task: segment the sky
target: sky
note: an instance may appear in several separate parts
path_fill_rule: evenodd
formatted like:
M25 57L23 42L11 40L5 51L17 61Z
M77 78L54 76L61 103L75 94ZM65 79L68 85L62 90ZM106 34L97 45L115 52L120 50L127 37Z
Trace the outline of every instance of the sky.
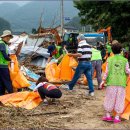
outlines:
M14 0L6 0L4 1L0 0L0 4L3 3L15 3L19 5L20 6L22 6L30 2L31 1L27 1L23 0L23 1L18 0L12 1Z

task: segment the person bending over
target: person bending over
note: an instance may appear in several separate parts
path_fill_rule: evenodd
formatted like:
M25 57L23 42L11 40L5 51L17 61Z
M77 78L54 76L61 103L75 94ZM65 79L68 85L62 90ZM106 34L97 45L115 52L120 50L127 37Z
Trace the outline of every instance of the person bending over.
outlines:
M52 84L48 83L48 81L45 77L41 76L43 77L40 77L36 83L37 86L34 88L34 91L38 91L39 94L42 100L44 100L44 102L47 102L47 100L45 100L47 96L48 97L53 99L58 98L60 98L62 95L62 93L58 87Z

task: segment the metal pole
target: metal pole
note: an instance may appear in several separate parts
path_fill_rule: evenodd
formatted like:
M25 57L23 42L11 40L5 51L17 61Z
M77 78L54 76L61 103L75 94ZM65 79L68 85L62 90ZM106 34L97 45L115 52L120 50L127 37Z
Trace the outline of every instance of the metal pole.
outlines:
M63 4L63 0L61 0L61 35L63 39L63 32L64 20L64 11Z

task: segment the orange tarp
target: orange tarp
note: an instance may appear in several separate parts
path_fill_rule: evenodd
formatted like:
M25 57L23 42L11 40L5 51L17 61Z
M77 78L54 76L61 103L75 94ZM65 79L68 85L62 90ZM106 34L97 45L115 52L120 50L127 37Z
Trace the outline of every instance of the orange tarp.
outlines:
M42 100L37 92L33 92L23 91L25 92L20 92L9 94L5 94L7 95L0 96L0 102L1 102L6 106L10 106L19 107L27 109L32 109L38 106Z
M106 68L107 61L103 63L102 66L102 71L105 72ZM108 57L107 56L107 53L105 57L107 57L107 58L103 58L107 60L107 59L108 58L112 56L113 56L115 55L111 52L109 57Z
M28 81L21 71L20 72L19 66L16 55L10 55L11 60L15 61L14 62L14 69L12 70L9 65L10 76L12 81L12 84L14 88L20 88L29 87L30 85Z
M126 86L126 91L125 104L124 110L122 115L120 116L123 118L129 120L130 114L130 75L128 78L127 88Z
M72 68L73 67L75 67L75 64L76 62L73 57L69 57L68 55L65 55L62 60L58 66L56 71L58 72L58 76L57 74L56 77L59 78L59 80L68 80L68 81L72 79L74 74L74 72Z
M56 63L49 63L46 67L45 69L46 77L49 81L58 81L67 80L69 81L73 78L74 72L72 68L73 67L75 67L78 63L73 58L68 56L69 55L65 55L62 60L58 66L57 65Z
M51 82L59 80L55 75L57 74L55 73L59 74L58 73L57 71L56 73L57 65L56 63L49 63L48 65L47 63L45 70L46 78Z

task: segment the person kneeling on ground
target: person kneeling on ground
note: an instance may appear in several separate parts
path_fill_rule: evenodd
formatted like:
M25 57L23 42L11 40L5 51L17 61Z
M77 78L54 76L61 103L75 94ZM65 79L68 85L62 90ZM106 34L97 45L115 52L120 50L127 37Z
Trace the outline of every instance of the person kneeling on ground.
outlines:
M45 77L41 76L43 77L40 77L36 83L37 86L34 88L34 91L38 91L39 94L42 100L44 100L44 102L47 102L47 100L45 100L47 96L48 97L53 99L56 98L60 98L62 95L62 93L58 87L52 84L48 83L48 81Z

